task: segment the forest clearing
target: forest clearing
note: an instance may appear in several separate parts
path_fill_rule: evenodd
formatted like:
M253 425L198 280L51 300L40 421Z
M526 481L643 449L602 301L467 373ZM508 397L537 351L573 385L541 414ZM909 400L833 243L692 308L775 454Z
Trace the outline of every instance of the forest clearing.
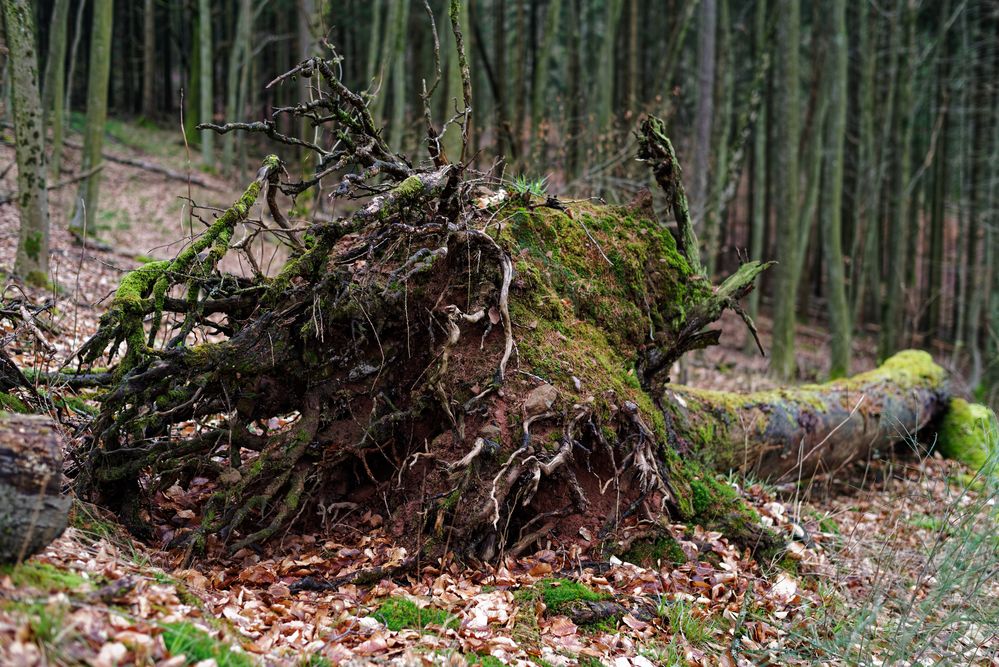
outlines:
M0 337L0 660L3 664L312 665L848 665L999 664L999 469L996 199L999 180L996 8L986 1L803 6L796 0L673 0L665 18L624 0L346 2L339 13L325 2L4 2L4 110L0 218ZM955 62L966 68L959 84L949 84Z

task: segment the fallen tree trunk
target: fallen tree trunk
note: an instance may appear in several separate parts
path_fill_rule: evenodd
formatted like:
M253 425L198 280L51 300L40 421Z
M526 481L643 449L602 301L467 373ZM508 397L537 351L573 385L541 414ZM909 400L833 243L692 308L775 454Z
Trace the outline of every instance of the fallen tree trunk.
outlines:
M808 478L815 474L835 472L853 461L862 460L874 450L913 436L943 415L951 399L945 373L926 352L911 350L898 353L877 369L849 378L828 383L741 394L671 385L663 394L661 405L671 422L679 450L700 460L707 468L723 472L734 470L764 478L792 480L799 477Z
M58 429L50 418L38 415L0 414L0 563L18 562L41 550L59 536L66 527L70 498L61 494L62 478L62 448Z

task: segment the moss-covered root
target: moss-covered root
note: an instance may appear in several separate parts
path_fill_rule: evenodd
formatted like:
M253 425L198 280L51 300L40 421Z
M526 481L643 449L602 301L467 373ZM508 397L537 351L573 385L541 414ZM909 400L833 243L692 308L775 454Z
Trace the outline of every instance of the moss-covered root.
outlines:
M98 333L84 344L78 354L81 361L87 365L96 361L110 345L113 354L121 341L127 342L127 355L119 368L119 373L132 367L149 351L143 326L144 315L154 313L149 339L154 339L167 293L172 285L191 280L190 292L196 296L198 290L197 277L211 272L228 249L236 226L246 218L270 173L280 168L281 163L277 155L269 155L264 160L256 178L247 188L239 199L228 209L199 237L173 260L149 262L125 275L122 280L108 309L102 317ZM197 261L200 268L192 278L192 269Z
M999 422L995 413L985 405L970 403L960 398L955 398L950 401L949 407L941 422L938 433L938 448L942 455L960 461L977 471L987 468L994 474L997 466L996 461L999 456Z

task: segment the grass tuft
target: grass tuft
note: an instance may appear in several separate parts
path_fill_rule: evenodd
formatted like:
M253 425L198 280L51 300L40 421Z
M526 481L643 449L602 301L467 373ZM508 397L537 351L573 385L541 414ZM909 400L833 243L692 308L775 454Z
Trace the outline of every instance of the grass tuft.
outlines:
M447 628L457 627L458 622L456 618L451 617L444 611L430 607L421 608L409 599L401 598L392 598L382 603L372 616L384 624L389 630L396 631L410 628L422 631L427 627L432 625Z
M163 639L168 652L173 656L184 655L186 664L195 664L205 660L213 660L218 667L251 667L256 663L247 655L234 650L228 645L214 638L200 628L188 622L181 622L165 625Z

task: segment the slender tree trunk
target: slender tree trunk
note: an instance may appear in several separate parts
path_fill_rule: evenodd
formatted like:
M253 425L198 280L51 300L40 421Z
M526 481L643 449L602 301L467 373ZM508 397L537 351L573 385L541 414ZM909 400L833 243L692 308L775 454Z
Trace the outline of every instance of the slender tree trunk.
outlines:
M156 94L156 62L157 58L156 47L156 29L155 0L145 0L143 16L143 62L142 103L142 114L147 118L152 118L157 115Z
M393 63L396 53L395 47L399 31L399 19L405 3L391 2L385 11L382 33L378 38L381 49L378 59L378 66L375 76L377 82L374 88L380 92L371 102L371 114L376 124L380 126L384 124L385 110L389 97L387 88L393 73ZM446 61L448 67L450 67L452 53L449 47L446 56L441 55ZM451 110L451 105L448 101L446 108ZM446 20L442 28L447 30ZM454 42L445 40L448 45ZM453 111L444 117L449 118Z
M831 31L825 87L829 100L824 157L823 183L819 214L821 223L826 272L827 306L829 315L831 347L830 378L835 378L847 375L850 369L850 338L851 326L845 288L845 277L842 248L842 206L844 138L846 125L848 52L845 15L846 11L846 0L830 0L825 7L828 11L827 29Z
M508 74L506 66L506 0L494 0L494 39L493 52L495 71L495 89L496 135L497 155L507 158L512 144L508 139L509 131L507 109L507 78Z
M527 55L528 33L525 6L525 0L514 0L516 6L514 34L513 39L515 58L512 96L514 103L514 109L512 121L512 134L517 147L517 155L523 155L524 122L528 108L526 87L527 81Z
M879 358L884 359L901 346L903 327L907 269L906 249L908 245L909 223L908 208L910 204L908 190L909 186L912 136L912 108L915 48L915 27L916 9L914 0L904 0L900 9L903 13L904 50L893 56L899 58L899 98L895 106L894 128L898 153L894 181L895 195L889 234L895 252L888 253L887 287L879 350Z
M751 194L752 198L751 217L750 248L749 253L750 259L759 259L762 255L767 212L767 167L766 154L769 95L763 94L760 109L753 130L753 141ZM768 56L767 21L767 0L757 0L754 22L754 55L757 60ZM754 290L748 297L747 311L755 320L759 309L759 290ZM747 346L756 346L752 340L747 340Z
M253 11L252 0L239 0L238 13L235 36L231 46L227 73L226 88L225 119L235 118L242 114L242 110L237 111L241 71L249 65L243 59L246 46L250 40L250 30ZM222 136L222 169L224 173L231 174L236 173L236 166L234 162L234 143L236 139L236 133L228 133Z
M211 5L210 0L199 0L198 5L200 70L199 75L199 122L213 122L213 76L212 41L212 28ZM211 167L215 164L214 149L214 136L212 132L206 131L201 133L201 152L203 165Z
M35 285L47 285L49 278L49 220L45 165L44 132L40 92L38 88L37 54L35 40L33 3L28 0L3 0L3 12L11 78L11 99L15 134L18 189L17 202L20 215L20 225L14 272Z
M69 7L69 0L56 0L54 7L50 26L49 49L42 105L43 115L43 127L52 126L52 145L60 147L59 153L53 150L52 159L49 165L50 173L58 180L61 167L61 148L64 132L65 108L65 65Z
M392 113L389 131L389 140L402 150L404 146L403 136L405 125L407 99L406 94L406 54L410 3L400 3L399 14L396 18L396 26L392 46L394 54L392 60ZM467 21L463 26L468 27Z
M92 21L87 94L87 111L85 129L84 147L82 152L80 170L85 173L100 164L107 112L114 2L110 0L94 0ZM73 220L81 221L84 214L90 220L94 220L99 207L99 192L101 172L97 171L80 183ZM81 200L86 210L80 210Z
M566 121L568 150L567 151L567 179L575 178L580 173L582 160L582 146L584 91L581 80L582 76L581 32L583 26L581 0L569 0L569 35L567 72L568 86L567 117Z
M615 42L623 6L623 0L607 0L603 34L600 43L600 53L597 65L596 107L597 117L597 127L600 132L610 128L612 114L615 74L614 68L615 60Z
M551 107L548 95L549 72L553 45L557 34L561 11L562 0L550 0L545 17L542 41L535 64L533 82L531 112L531 134L534 145L532 151L534 158L535 164L546 164L545 150L547 146L547 138L541 134L546 109Z
M797 289L796 270L799 224L798 182L799 104L799 54L800 0L779 0L774 4L778 15L778 44L782 45L775 59L776 79L776 102L774 112L781 115L774 118L776 130L776 182L780 184L777 204L778 264L776 268L773 342L771 365L776 375L784 379L792 378L796 371L795 348L795 308Z
M702 0L700 7L700 22L698 36L698 77L697 110L695 124L695 147L692 166L691 191L691 202L692 216L695 221L703 220L706 206L706 200L713 120L717 23L717 6L715 0Z
M720 247L721 222L724 215L724 200L729 171L729 141L732 123L734 78L732 72L728 0L717 0L718 6L716 72L714 83L715 107L711 142L714 147L714 168L707 171L715 175L710 190L710 195L701 213L704 221L704 263L709 277L714 275Z
M64 87L65 90L63 116L60 127L65 128L68 123L68 117L72 107L72 95L79 44L83 30L83 20L84 10L87 4L86 0L81 0L76 13L72 43L70 49L68 71L66 75ZM64 133L64 128L62 133L58 135L53 133L52 157L51 161L54 174L57 165L61 171L61 163Z
M371 30L368 44L366 84L370 85L375 78L379 76L380 63L379 62L379 47L382 43L382 24L385 11L383 2L371 2L372 11Z

